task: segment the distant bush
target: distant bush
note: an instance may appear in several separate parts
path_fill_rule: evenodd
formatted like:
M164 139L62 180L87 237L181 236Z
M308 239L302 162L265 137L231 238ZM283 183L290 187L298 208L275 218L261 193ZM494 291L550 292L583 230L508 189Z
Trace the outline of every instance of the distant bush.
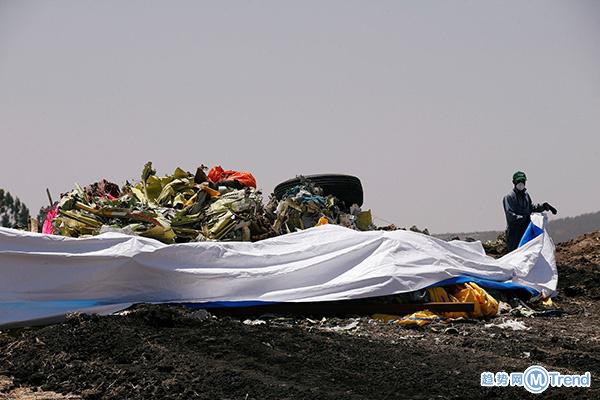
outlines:
M18 197L13 197L10 192L0 189L0 226L5 227L23 229L27 228L30 216L29 210L25 204L21 202Z

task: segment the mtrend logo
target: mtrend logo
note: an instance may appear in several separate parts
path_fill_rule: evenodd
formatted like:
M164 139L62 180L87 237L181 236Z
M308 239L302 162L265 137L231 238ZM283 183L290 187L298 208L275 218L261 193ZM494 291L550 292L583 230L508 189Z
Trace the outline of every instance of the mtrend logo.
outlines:
M523 381L525 389L532 393L536 394L541 393L547 389L550 383L549 373L544 367L540 366L530 366L524 371Z
M489 372L481 372L481 386L490 387L521 386L531 393L538 394L543 392L549 387L591 387L591 372L586 372L582 375L564 375L558 372L546 370L543 366L534 365L529 367L523 372L513 372L509 374L505 372L499 372L495 373Z

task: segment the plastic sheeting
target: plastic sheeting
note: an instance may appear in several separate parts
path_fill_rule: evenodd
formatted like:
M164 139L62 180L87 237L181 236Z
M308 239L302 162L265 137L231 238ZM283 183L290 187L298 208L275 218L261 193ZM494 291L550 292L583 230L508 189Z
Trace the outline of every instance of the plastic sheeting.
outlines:
M138 302L294 301L301 302L352 299L388 295L418 290L444 281L471 278L525 286L544 295L555 294L557 280L553 242L545 231L508 255L496 260L486 255L480 242L445 241L410 231L381 231L359 232L339 226L326 225L253 243L243 242L204 242L167 245L152 239L113 233L80 239L32 233L0 228L0 324L49 317L73 311L84 311L100 306L114 310ZM544 227L544 215L535 215L531 218L537 226Z

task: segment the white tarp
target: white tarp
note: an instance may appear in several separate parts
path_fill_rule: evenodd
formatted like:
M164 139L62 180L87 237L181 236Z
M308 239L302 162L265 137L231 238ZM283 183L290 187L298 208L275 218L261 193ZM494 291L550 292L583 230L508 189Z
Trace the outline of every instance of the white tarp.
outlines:
M123 304L151 302L272 301L322 301L371 297L414 291L457 276L475 277L501 282L510 282L529 287L547 295L555 293L557 278L553 244L546 232L498 261L485 255L480 242L445 241L410 231L381 231L359 232L338 226L326 225L254 243L242 242L207 242L166 245L152 239L113 233L81 239L39 234L0 228L0 324L46 317L100 305L116 308ZM544 224L543 215L535 215L534 222L540 226Z

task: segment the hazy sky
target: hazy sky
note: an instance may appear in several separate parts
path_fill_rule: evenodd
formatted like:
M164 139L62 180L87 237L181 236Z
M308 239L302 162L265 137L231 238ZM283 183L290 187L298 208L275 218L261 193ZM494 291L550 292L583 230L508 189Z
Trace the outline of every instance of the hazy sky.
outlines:
M359 175L365 189L365 205L377 216L404 226L415 224L435 232L504 228L501 197L511 189L511 174L519 168L531 178L528 185L534 200L552 202L564 217L600 210L600 1L212 1L0 1L0 186L21 197L33 210L46 203L46 186L56 195L73 187L74 182L85 184L104 178L120 183L139 177L143 164L151 159L161 174L180 166L192 172L201 163L252 171L266 195L278 182L299 174L338 172Z

